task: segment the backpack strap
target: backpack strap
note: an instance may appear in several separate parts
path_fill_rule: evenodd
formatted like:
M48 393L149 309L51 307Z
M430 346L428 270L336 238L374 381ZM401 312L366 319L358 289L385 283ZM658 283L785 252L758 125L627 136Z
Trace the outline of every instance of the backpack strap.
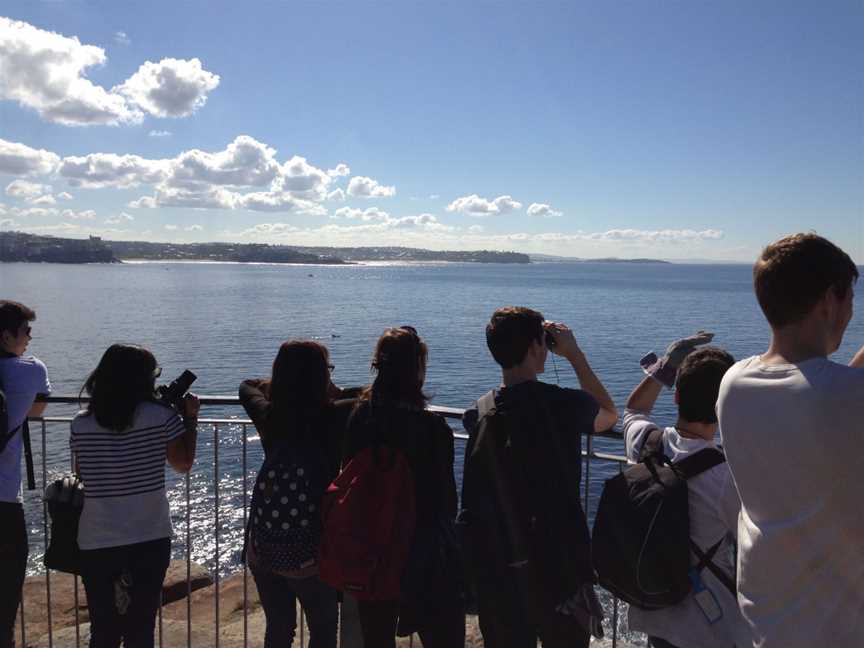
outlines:
M704 568L709 569L712 573L733 596L737 598L737 586L735 581L715 564L712 559L723 542L722 538L704 553L694 541L690 538L690 548L700 561L695 568L700 571Z
M644 462L647 457L658 455L664 455L663 448L663 430L658 427L654 427L647 435L644 441L638 456L638 462Z
M675 471L682 479L687 480L700 474L726 461L725 456L722 451L716 448L703 448L703 449L685 458L675 462L672 465Z
M478 408L478 426L481 419L486 416L494 413L496 408L495 399L496 393L494 389L488 392L479 398L477 402Z

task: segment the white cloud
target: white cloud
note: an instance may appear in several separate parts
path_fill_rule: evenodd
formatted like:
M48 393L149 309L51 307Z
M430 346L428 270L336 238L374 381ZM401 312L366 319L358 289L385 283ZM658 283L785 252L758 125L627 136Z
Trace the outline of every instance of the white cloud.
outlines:
M164 229L170 231L176 231L180 228L179 227L178 225L169 224L164 226Z
M30 200L28 202L33 205L39 206L44 205L56 205L56 199L51 194L46 194Z
M9 100L34 110L46 120L67 125L113 125L142 122L145 112L158 117L177 117L189 115L206 102L207 94L219 84L219 76L203 69L198 59L182 60L165 58L157 64L147 60L134 75L121 84L109 90L93 83L86 77L89 68L105 66L107 59L104 48L82 44L79 39L40 29L26 22L0 17L0 100ZM114 34L115 43L128 44L128 38L122 31Z
M480 225L473 225L469 227L468 228L468 232L474 234L478 234L483 232L484 231L484 227Z
M164 180L169 174L169 160L149 160L136 155L119 155L111 153L93 153L82 157L70 156L63 159L59 167L59 174L67 179L70 185L88 188L119 187L129 187L144 183L151 184Z
M18 227L19 225L17 222L9 218L4 219L0 219L0 228L12 229Z
M134 216L131 215L125 212L121 212L121 213L115 216L107 218L104 222L104 224L111 225L116 225L121 223L134 221Z
M51 191L51 187L43 184L28 181L20 179L17 179L8 184L5 190L6 195L11 197L25 199L34 199L42 195Z
M527 213L529 216L545 218L553 218L562 216L562 212L553 209L549 204L537 203L533 203L527 208Z
M165 181L167 185L191 190L203 188L210 185L235 186L263 186L269 184L279 176L282 170L275 158L275 150L249 136L241 135L228 145L225 150L214 153L207 152L195 149L182 153L176 158L170 161L170 174Z
M243 237L252 236L276 236L298 231L298 228L292 225L284 223L261 223L238 234Z
M199 224L194 224L184 228L184 231L191 232L201 231L203 230L203 226Z
M346 198L345 192L340 188L338 188L327 194L327 200L333 202L345 202Z
M56 167L60 160L59 156L52 152L40 149L35 149L20 143L15 143L0 139L0 173L12 175L46 175L51 173ZM2 73L2 63L0 63L0 73Z
M365 222L376 221L387 221L391 218L388 213L376 207L371 207L365 210L348 207L343 207L335 211L331 218L338 219L357 220Z
M450 212L458 212L473 216L483 216L508 212L520 209L523 205L508 195L503 195L498 197L491 201L474 194L458 198L449 204L446 209Z
M184 117L191 114L206 103L208 93L217 87L220 81L219 76L203 69L199 59L182 60L171 58L164 58L158 63L148 61L141 65L136 73L113 91L122 94L135 104L156 117Z
M209 187L199 191L191 191L169 188L158 188L155 198L155 206L199 208L206 209L234 209L237 204L237 194L220 187Z
M77 211L67 209L62 211L61 216L64 218L74 220L95 220L96 216L95 210L91 210Z
M56 197L66 201L74 199L73 198L73 197L70 193L66 192L62 192L56 195Z
M236 194L235 208L257 211L282 212L294 212L320 216L326 214L326 209L313 202L297 198L286 192L255 192L257 193Z
M126 46L132 43L127 34L123 31L116 31L113 36L114 42L120 45Z
M429 200L436 200L440 198L440 195L438 194L430 194L428 197Z
M321 200L326 197L327 189L332 179L326 172L311 165L302 157L294 156L281 167L281 176L274 182L273 189L291 192L296 197Z
M92 45L83 45L78 39L39 29L25 22L0 17L0 99L15 101L21 105L35 110L47 120L69 125L100 124L112 124L140 122L143 117L141 111L129 106L124 98L92 83L85 75L87 68L105 65L106 57L103 49Z
M368 177L360 176L354 176L349 182L347 192L349 196L368 197L391 197L395 195L396 191L394 186L385 186L380 184L375 180Z
M335 168L327 170L327 175L333 178L343 177L351 174L350 168L347 164L343 163L339 163Z
M439 222L435 216L431 214L426 213L415 216L409 216L396 219L387 224L394 228L405 229L418 229L430 232L444 232L453 231L457 228Z
M162 138L169 137L173 134L169 131L165 130L150 130L147 136L154 138Z
M135 209L151 209L157 207L156 199L151 196L143 196L135 200L131 201L126 205L130 208Z
M37 226L25 226L22 230L32 233L56 233L60 234L80 231L81 226L75 223L63 222L60 223Z

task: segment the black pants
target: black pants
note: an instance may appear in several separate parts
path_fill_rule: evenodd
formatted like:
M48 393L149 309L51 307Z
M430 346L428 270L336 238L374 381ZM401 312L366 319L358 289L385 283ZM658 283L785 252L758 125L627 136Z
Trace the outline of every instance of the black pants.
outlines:
M0 502L0 554L0 616L0 648L10 648L14 646L14 629L16 617L20 602L28 555L28 541L22 504L16 503Z
M290 648L294 642L296 627L296 601L299 599L308 622L310 648L336 648L337 642L338 612L337 594L333 589L319 580L316 575L301 579L292 579L270 572L253 569L252 571L266 620L264 648Z
M164 538L143 543L100 549L81 551L81 575L87 596L91 625L90 648L118 648L122 639L126 648L152 648L154 644L154 627L161 596L161 589L170 559L170 538Z
M478 618L485 648L536 648L538 637L544 648L588 648L590 640L590 633L580 625L574 617L560 614L550 608L548 613L543 613L537 621L529 622L526 618L521 600L513 589L502 587L496 590L482 587L478 592Z
M386 601L382 602L358 601L358 609L363 638L364 648L395 648L395 640L399 607L398 601ZM445 605L438 617L424 624L424 628L419 630L418 634L424 648L463 648L465 637L465 616L460 606ZM429 615L436 615L436 610L429 610Z

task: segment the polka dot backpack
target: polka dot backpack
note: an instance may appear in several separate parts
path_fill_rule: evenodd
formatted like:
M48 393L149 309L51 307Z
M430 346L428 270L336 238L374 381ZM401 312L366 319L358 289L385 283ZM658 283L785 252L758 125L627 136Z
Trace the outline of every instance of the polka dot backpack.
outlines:
M252 546L256 567L270 571L296 571L310 567L316 563L321 531L321 525L319 508L322 495L327 487L324 455L321 449L284 446L274 449L272 460L266 459L256 479L250 506L248 538Z

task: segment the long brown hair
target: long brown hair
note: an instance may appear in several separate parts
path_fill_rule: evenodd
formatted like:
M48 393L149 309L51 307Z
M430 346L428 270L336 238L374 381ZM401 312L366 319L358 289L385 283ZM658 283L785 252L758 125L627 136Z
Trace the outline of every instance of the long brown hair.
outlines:
M270 403L269 421L278 425L287 425L305 423L319 416L329 403L328 387L330 383L329 360L329 352L325 346L314 341L302 340L292 340L282 343L274 361L268 392Z
M387 328L376 343L371 368L376 374L373 384L364 391L362 398L375 404L385 402L401 403L420 408L424 408L429 398L422 392L423 380L421 370L425 371L429 349L412 327Z

